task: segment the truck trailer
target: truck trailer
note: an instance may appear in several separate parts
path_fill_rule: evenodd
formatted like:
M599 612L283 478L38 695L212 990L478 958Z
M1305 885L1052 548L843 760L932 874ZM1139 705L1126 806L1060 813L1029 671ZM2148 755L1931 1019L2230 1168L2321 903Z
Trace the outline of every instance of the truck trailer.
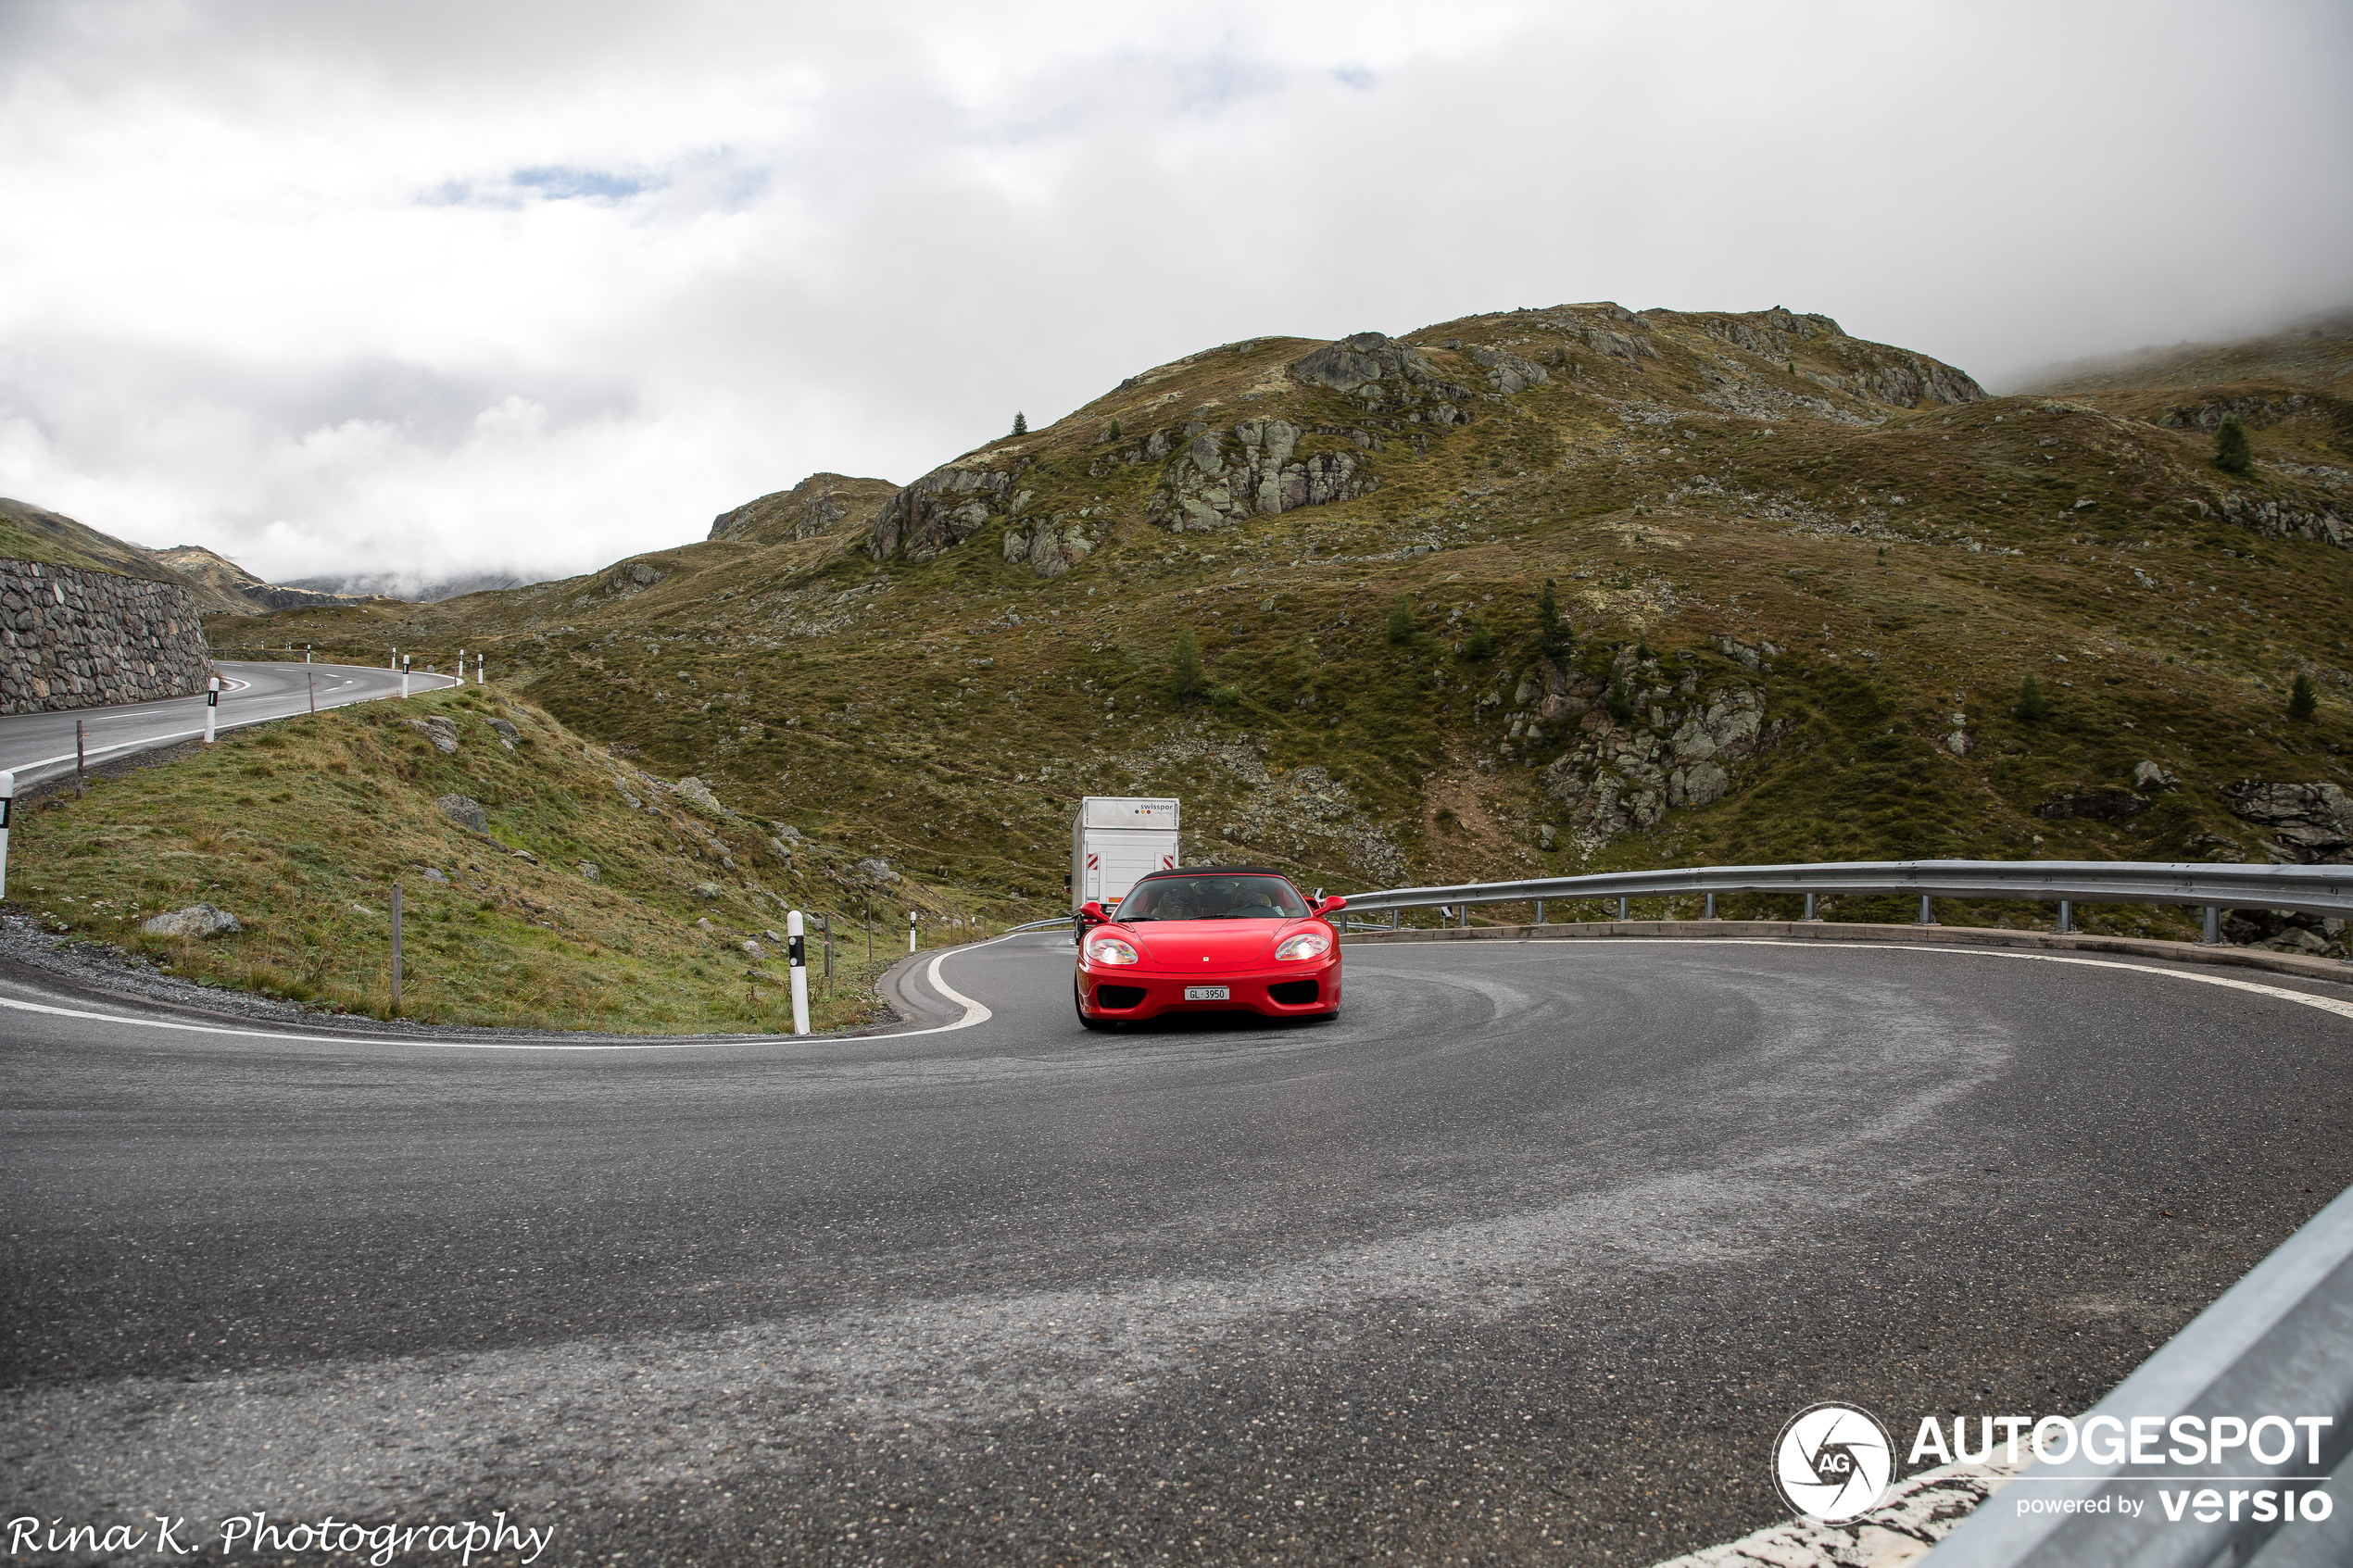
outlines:
M1179 810L1175 798L1086 797L1080 801L1075 821L1069 885L1073 913L1092 900L1111 909L1147 872L1177 867Z

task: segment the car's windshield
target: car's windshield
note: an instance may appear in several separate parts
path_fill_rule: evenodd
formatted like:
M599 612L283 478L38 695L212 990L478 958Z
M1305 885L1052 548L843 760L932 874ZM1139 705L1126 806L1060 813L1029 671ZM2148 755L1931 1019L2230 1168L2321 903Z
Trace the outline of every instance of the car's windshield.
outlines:
M1276 876L1204 874L1197 877L1161 877L1139 882L1118 907L1116 918L1122 922L1225 919L1265 919L1303 918L1308 912L1300 894L1285 880Z

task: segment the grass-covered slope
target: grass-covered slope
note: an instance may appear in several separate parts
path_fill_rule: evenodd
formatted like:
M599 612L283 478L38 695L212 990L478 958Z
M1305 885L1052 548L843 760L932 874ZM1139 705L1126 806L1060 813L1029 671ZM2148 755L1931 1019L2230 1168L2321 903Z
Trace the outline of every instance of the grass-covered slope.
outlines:
M1054 425L972 452L903 490L865 533L758 546L721 540L644 556L584 578L367 619L275 617L274 635L348 639L347 649L482 647L564 722L840 847L1046 912L1059 906L1070 808L1080 794L1154 790L1184 797L1188 858L1271 860L1332 888L1674 863L1951 855L2172 859L2328 858L2353 678L2353 416L2332 394L2285 383L1989 399L1954 370L1793 313L1681 314L1592 306L1470 318L1391 341L1254 340L1148 371ZM2253 428L2254 469L2218 469L2212 430L2232 411ZM1202 651L1198 689L1171 691L1174 648L1190 632ZM2291 681L2314 683L2318 714L2288 716ZM2044 717L2017 715L2029 675L2048 698ZM1539 596L1550 582L1566 628L1539 626ZM2287 802L2249 784L2317 787ZM2143 761L2174 782L2133 784Z
M775 825L735 813L693 781L672 784L612 758L529 704L471 688L339 709L227 735L215 746L94 784L86 798L57 785L18 816L10 844L9 898L56 931L116 944L193 978L382 1017L389 1010L390 887L403 886L404 1015L442 1022L636 1032L789 1030L782 932L786 904L833 917L837 955L832 992L812 985L819 1026L861 1022L873 1012L871 978L904 944L907 909L922 911L927 944L968 934L975 910L834 848L786 839ZM145 935L146 920L201 901L229 911L244 930L207 939ZM482 808L486 833L465 827L436 803L459 796ZM868 964L863 915L875 909L876 962Z

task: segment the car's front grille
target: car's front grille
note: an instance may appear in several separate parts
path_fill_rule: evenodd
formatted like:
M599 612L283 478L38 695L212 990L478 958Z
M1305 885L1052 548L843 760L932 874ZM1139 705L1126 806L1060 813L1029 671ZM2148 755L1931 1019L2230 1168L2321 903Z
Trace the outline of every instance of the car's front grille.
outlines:
M1312 1003L1317 1000L1319 996L1319 983L1312 978L1274 984L1268 986L1268 996L1276 1002L1288 1005L1299 1005Z
M1096 986L1095 997L1098 1008L1119 1010L1132 1008L1140 1004L1148 994L1144 987L1103 984Z

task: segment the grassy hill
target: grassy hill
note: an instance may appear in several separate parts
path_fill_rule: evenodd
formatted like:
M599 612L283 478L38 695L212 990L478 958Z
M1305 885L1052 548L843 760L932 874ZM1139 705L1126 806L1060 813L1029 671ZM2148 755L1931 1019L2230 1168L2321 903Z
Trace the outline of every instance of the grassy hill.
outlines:
M1058 908L1069 809L1080 794L1164 790L1185 798L1187 857L1272 860L1332 888L1657 864L1934 855L2176 859L2335 858L2353 657L2353 403L2316 385L2264 379L1991 398L1954 369L1793 312L1630 312L1604 303L1478 316L1391 338L1251 340L1144 371L1053 425L969 452L891 496L864 531L718 539L634 558L585 577L437 604L273 616L257 633L369 656L476 648L563 723L654 768L708 778L729 798L843 852L882 857L963 895ZM2258 462L2245 476L2216 468L2212 431L2233 411L2251 425ZM1202 655L1198 690L1172 690L1175 648L1189 632ZM2168 912L2101 916L2125 929L2188 930ZM2296 674L2317 683L2318 716L2287 717ZM2028 676L2048 699L2045 717L2018 716ZM1548 583L1564 624L1539 623Z
M634 1032L788 1031L783 930L787 904L811 912L813 1010L819 1027L856 1024L874 1014L870 979L904 949L907 909L920 911L926 946L966 937L988 923L977 903L939 896L855 852L787 836L788 829L734 811L695 780L666 781L594 746L532 704L473 687L344 709L225 735L215 747L95 781L86 798L55 786L18 816L10 847L10 897L53 931L113 944L202 983L258 990L346 1012L389 1014L390 886L403 885L404 1014L442 1022ZM146 920L202 901L234 914L243 931L208 939L146 935ZM837 935L835 981L826 992L815 929L819 915L831 915ZM459 820L441 804L457 796L482 810L478 826ZM869 907L876 919L872 963L864 933Z

